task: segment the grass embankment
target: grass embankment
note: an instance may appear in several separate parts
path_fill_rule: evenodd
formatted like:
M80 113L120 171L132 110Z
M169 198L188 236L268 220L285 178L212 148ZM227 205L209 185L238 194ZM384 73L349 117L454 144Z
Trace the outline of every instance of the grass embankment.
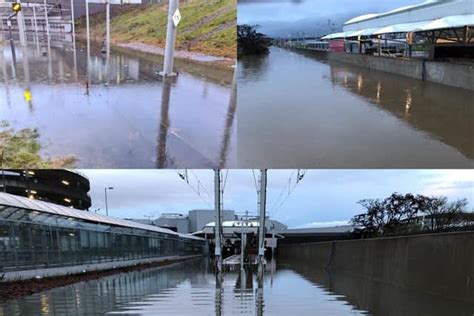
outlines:
M3 168L62 168L73 167L76 160L74 156L59 157L51 159L43 159L39 154L42 147L39 142L40 135L36 129L24 129L17 131L10 127L7 122L0 122L0 158Z
M189 0L179 5L182 18L177 30L177 38L176 45L177 49L209 55L223 57L236 58L237 45L236 40L236 0ZM113 43L143 43L164 48L165 44L168 8L167 4L151 4L147 5L130 5L114 8L112 12L111 25L111 35ZM105 12L91 16L91 37L97 41L102 41L105 36ZM81 18L76 23L80 34L85 36L85 19Z

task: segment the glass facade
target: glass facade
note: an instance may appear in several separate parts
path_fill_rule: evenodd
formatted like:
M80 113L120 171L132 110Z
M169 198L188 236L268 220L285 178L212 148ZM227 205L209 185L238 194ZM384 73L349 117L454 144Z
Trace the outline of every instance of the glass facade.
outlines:
M118 226L97 222L93 222L71 217L11 206L0 205L0 271L7 271L54 267L81 264L97 263L135 259L153 258L167 256L203 254L205 241L197 238L181 236L173 233L158 232L141 228Z

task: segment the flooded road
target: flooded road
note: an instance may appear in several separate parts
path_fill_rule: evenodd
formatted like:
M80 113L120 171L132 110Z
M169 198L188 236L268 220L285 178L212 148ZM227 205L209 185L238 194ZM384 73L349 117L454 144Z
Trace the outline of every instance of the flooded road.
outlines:
M237 157L239 167L253 167L264 164L268 168L390 168L471 168L474 164L474 92L445 86L329 61L324 56L317 53L292 51L273 47L269 56L240 58L238 66L238 132Z
M212 263L207 259L198 259L165 267L125 273L54 289L19 299L0 302L0 315L169 315L338 315L375 315L392 316L427 315L434 316L457 315L471 316L474 306L455 299L442 297L430 294L429 289L425 292L399 287L377 280L371 280L347 274L336 274L317 267L312 262L292 261L273 262L266 265L262 287L258 285L256 271L249 270L241 271L238 266L234 271L225 271L222 286L216 286L216 278L212 270Z
M37 129L42 147L41 154L44 158L72 155L78 160L73 167L84 168L127 168L200 167L233 166L235 162L236 133L235 116L236 107L232 93L233 70L206 66L201 63L176 60L176 69L180 74L177 78L165 80L155 73L162 69L162 57L120 49L112 50L109 61L97 46L92 48L89 63L85 45L78 44L75 53L71 44L53 41L50 54L43 55L47 50L41 41L24 49L17 47L15 64L8 42L0 42L0 121L5 121L16 130L26 128Z

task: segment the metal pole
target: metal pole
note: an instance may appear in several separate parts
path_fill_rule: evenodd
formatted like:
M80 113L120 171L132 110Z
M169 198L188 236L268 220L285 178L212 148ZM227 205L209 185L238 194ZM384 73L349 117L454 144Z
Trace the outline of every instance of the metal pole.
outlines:
M221 231L222 227L221 218L221 205L220 198L221 200L220 177L220 170L215 168L215 255L217 260L217 264L219 271L221 268Z
M3 188L3 192L6 193L6 184L5 173L5 169L3 168L4 156L4 150L2 147L2 150L0 158L1 159L0 163L2 172Z
M9 30L10 43L11 47L12 55L12 59L16 64L16 55L15 51L14 42L12 31L12 25L11 18L14 16L10 16L7 22Z
M107 60L110 56L110 3L111 2L107 1L106 6L106 44Z
M73 51L74 55L73 55L74 75L76 81L77 79L77 60L76 45L75 26L75 18L74 3L73 1L75 0L71 0L71 19L72 29L73 47Z
M35 32L37 36L38 34L38 29L37 20L36 11L36 7L37 6L33 5L33 14L34 22Z
M52 75L52 71L51 56L51 46L50 31L50 27L49 22L47 0L44 0L44 9L45 13L46 31L47 36L48 52L48 76L51 80Z
M168 19L167 30L165 51L163 71L159 73L163 76L176 76L177 74L173 72L174 60L174 56L176 37L176 27L173 20L173 16L179 7L179 0L169 0Z
M85 0L86 6L86 30L87 48L88 64L89 66L90 52L90 29L89 10L89 4L88 0Z
M107 193L107 188L104 188L105 196L106 213L106 216L108 216L108 208Z
M21 11L19 11L17 17L18 27L19 31L20 45L22 46L26 46L26 37L24 19L23 12ZM21 1L18 1L18 3L21 3Z
M264 249L265 227L265 220L266 196L267 176L267 172L266 168L261 170L260 189L260 206L259 241L259 250L258 254L259 256L259 260L261 261L264 255L265 247Z

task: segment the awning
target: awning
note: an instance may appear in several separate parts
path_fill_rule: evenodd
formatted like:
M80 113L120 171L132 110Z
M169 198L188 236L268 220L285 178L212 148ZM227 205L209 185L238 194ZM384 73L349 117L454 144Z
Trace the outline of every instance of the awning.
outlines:
M322 37L325 40L349 38L353 37L395 33L404 33L426 31L442 29L456 28L474 25L474 14L467 15L450 16L438 19L411 23L396 24L380 28L374 28L335 33Z
M344 37L345 32L338 32L340 33L335 33L327 35L321 38L322 39L329 39L327 40L331 39L344 38L345 36Z
M441 29L450 28L457 28L467 26L474 26L474 14L470 14L468 15L464 15L450 16L432 21L423 26L420 30L424 31Z
M410 23L406 23L393 25L377 29L371 35L387 34L392 33L403 33L421 31L421 28L425 25L431 22L432 21L421 21L423 22Z

